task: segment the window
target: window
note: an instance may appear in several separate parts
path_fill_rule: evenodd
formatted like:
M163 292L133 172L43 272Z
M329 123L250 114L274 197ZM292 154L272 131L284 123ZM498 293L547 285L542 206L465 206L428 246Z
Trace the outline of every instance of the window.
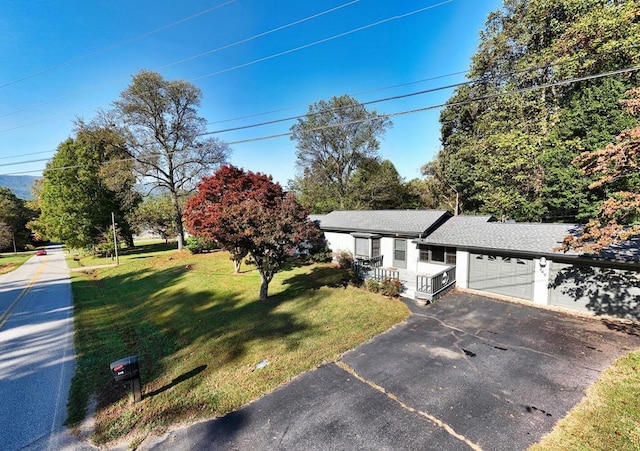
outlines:
M456 248L451 247L435 246L420 246L419 251L419 257L420 261L426 262L445 263L449 265L456 265Z
M371 257L376 257L381 255L380 250L380 239L378 238L372 238L371 241Z
M431 248L431 256L430 260L434 262L440 262L444 263L445 261L445 248L443 247L438 246L434 246L432 247Z
M355 255L358 256L369 257L369 240L366 238L355 237Z

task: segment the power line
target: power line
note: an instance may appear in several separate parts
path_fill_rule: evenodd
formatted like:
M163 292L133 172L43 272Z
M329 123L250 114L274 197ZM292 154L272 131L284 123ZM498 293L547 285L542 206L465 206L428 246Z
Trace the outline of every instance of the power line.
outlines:
M510 95L519 94L559 86L569 85L580 82L633 72L640 70L640 65L617 70L568 79L534 86L520 88L508 91L485 95L455 102L450 102L387 114L380 114L373 118L360 119L317 127L307 130L310 131L319 131L327 129L371 121L382 118L390 119L390 118L408 115L446 107L457 106L461 106L481 101L489 100ZM240 140L226 143L228 146L279 138L293 135L292 131L283 133ZM47 168L50 170L57 170L81 168L87 165L75 165L71 166ZM17 175L21 174L42 172L35 170L10 173L0 175ZM126 158L128 159L117 160L112 162L118 162L135 161L135 158ZM16 165L21 163L15 163L11 165Z
M44 69L40 71L0 85L0 89L44 74L73 64L78 62L107 52L116 48L122 47L136 41L140 40L164 30L206 14L235 2L237 0L229 0L222 4L206 9L184 18L158 28L133 37L109 46L103 48Z
M190 79L190 81L194 81L210 77L242 68L250 66L254 64L272 59L302 50L308 48L367 29L386 23L420 13L452 2L454 0L445 0L445 1L409 12L404 14L398 15L360 27L307 44L300 46L265 57L261 58L225 69L216 71Z
M246 43L259 38L291 27L305 22L322 16L354 4L359 2L361 0L353 0L349 2L338 6L289 23L252 36L223 46L200 53L159 67L153 70L160 70L205 56L242 44Z
M226 49L239 45L293 26L330 13L359 2L361 0L353 0L346 3L295 21L249 37L214 49L157 67L151 70L156 71L173 66L205 56ZM4 114L0 117L6 117L43 106L52 103L70 98L72 96L66 96L27 107L20 110ZM41 122L37 122L8 129L0 130L0 133L7 131L34 125ZM119 83L121 80L101 86L102 88ZM62 67L71 63L56 66L55 68ZM226 2L223 6L232 2ZM119 46L115 44L113 47ZM101 53L100 51L93 53ZM169 28L167 26L162 28ZM146 34L153 34L151 32ZM46 71L40 73L46 73Z

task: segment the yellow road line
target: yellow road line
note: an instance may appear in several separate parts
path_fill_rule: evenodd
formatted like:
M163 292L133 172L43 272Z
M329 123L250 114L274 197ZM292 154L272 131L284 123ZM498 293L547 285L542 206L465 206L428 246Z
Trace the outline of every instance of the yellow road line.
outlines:
M46 266L44 263L41 263L38 269L27 285L23 290L9 306L0 316L0 328L1 330L8 319L11 311L15 306L27 293L32 287L40 276L44 270Z
M382 387L373 382L366 379L359 375L355 370L345 363L341 361L339 361L335 364L359 380L385 395L392 400L398 403L401 407L410 412L415 413L427 419L446 430L449 434L463 442L475 451L482 451L482 448L454 430L453 428L439 419L427 413L416 409L399 400L399 398Z

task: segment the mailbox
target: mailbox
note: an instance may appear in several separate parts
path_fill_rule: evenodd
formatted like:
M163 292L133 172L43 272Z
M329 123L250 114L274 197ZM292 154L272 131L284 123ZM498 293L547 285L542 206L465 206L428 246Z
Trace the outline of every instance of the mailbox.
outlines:
M116 382L123 381L127 381L139 378L139 365L137 356L131 356L115 361L110 364L111 373L113 377Z

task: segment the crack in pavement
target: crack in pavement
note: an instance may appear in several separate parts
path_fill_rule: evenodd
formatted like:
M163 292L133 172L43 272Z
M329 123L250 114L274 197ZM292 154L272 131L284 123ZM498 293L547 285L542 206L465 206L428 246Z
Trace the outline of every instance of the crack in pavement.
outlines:
M387 391L386 389L372 381L370 381L361 376L351 367L343 361L338 361L334 363L342 369L370 387L380 392L401 406L405 410L423 417L445 430L449 434L469 446L473 451L482 451L482 448L454 430L451 426L434 416L414 408L401 401L396 395Z
M439 323L442 327L456 331L473 337L485 342L491 343L491 346L497 349L505 351L511 349L531 352L533 353L542 355L559 361L561 357L524 346L508 345L496 340L473 333L448 324L442 320L434 316L420 313L414 313L412 316L422 317L434 320ZM600 374L601 370L592 368L588 366L577 364L576 366ZM460 340L459 337L455 335L456 339ZM487 332L495 334L495 332L489 331ZM455 346L460 349L457 345Z

